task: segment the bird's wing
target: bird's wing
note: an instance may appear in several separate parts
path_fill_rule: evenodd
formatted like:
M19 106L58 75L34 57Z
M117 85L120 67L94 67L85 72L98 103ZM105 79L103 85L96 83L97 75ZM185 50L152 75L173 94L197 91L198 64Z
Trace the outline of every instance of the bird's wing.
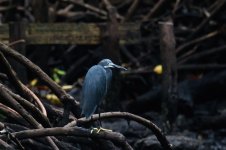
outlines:
M97 106L99 105L106 93L107 87L106 71L105 70L102 66L96 65L89 69L85 77L84 83L83 86L81 101L82 114L84 114L87 118L91 116L95 111Z

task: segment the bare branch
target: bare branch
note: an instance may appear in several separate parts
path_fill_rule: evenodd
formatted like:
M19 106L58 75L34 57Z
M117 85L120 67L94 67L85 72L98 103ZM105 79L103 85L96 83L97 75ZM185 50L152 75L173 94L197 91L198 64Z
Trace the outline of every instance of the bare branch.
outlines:
M144 22L145 21L149 21L147 20L151 19L151 17L153 17L156 12L168 1L170 0L159 0L152 9L151 8L147 15L143 17L142 21Z
M3 88L13 97L22 105L26 108L28 108L29 112L31 112L35 113L35 116L38 116L39 119L42 120L42 121L46 127L51 127L51 125L47 117L48 116L46 116L41 112L40 111L36 106L20 96L20 95L14 93L9 89L4 86Z
M74 106L73 108L77 108L76 109L75 111L78 109L79 103L73 97L68 94L55 82L45 73L41 70L42 69L33 63L28 59L24 56L14 50L6 45L2 43L0 43L0 51L1 51L5 54L9 55L9 56L14 58L15 59L19 62L23 64L31 70L42 80L47 84L50 88L58 97L62 102L62 103L66 104L67 102ZM77 113L72 111L75 115L79 115ZM73 110L75 109L71 109Z
M211 18L215 16L220 9L224 6L225 2L225 0L219 0L213 3L217 5L215 6L214 10L210 13L210 16L206 18L195 28L194 32L192 32L190 36L187 38L190 39L199 33L209 21Z
M7 100L10 105L26 120L33 126L36 128L43 128L42 125L37 122L23 107L10 95L8 93L4 88L4 87L1 83L0 85L0 97L1 97L5 100ZM50 137L46 137L47 140L52 147L53 149L58 150L58 148L55 144Z
M151 130L155 135L161 144L163 148L167 149L168 150L172 150L171 144L168 141L162 132L160 128L159 128L153 123L151 121L136 115L126 112L109 112L105 113L101 113L99 117L99 114L96 114L92 116L92 119L81 118L70 123L65 126L65 127L69 127L74 126L78 124L83 124L99 120L110 118L122 118L128 120L132 120L137 122L145 126Z
M46 111L43 105L38 97L29 89L21 82L17 76L16 72L13 69L6 58L5 58L3 53L1 51L0 54L0 60L3 64L6 69L8 76L11 80L16 86L20 92L22 92L25 97L29 100L31 100L33 98L36 102L38 106L41 110L43 113L43 114L47 116Z
M1 139L0 140L0 149L14 150L14 148L7 143Z
M201 42L214 37L220 34L220 33L217 29L217 31L212 32L200 37L185 43L179 46L176 50L177 54L178 53L183 50L189 46L193 45L199 42Z
M28 130L17 132L12 133L12 135L19 139L33 138L37 137L50 136L74 136L92 138L98 138L103 139L110 140L115 143L119 144L122 148L128 150L132 150L132 147L127 143L125 138L122 134L114 132L108 131L102 131L98 133L92 132L92 134L90 130L79 127L57 127L53 128L37 129L32 130ZM5 137L3 136L5 135L1 136L0 137Z
M123 22L125 22L129 20L136 9L138 5L140 0L133 0L133 2L127 12L127 13L122 21Z

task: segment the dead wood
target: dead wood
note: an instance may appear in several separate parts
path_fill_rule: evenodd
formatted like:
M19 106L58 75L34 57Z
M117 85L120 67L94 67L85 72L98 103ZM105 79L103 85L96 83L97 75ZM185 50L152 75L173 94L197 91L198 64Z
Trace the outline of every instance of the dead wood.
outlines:
M177 93L178 95L177 86L177 64L175 48L176 43L174 35L174 30L173 26L174 26L172 21L170 17L166 22L160 22L160 47L161 57L163 68L162 90L163 97L162 104L162 109L164 120L169 120L171 124L175 121L177 114Z
M99 119L116 118L121 118L129 120L132 120L137 122L145 126L151 130L155 135L161 144L164 149L170 150L172 149L171 146L165 136L162 132L160 128L159 128L153 123L151 121L136 115L130 113L124 112L111 112L107 113L103 113L97 114L92 116L92 119L81 118L70 123L65 126L65 127L69 127L74 126L78 124L82 124L90 122L97 121Z

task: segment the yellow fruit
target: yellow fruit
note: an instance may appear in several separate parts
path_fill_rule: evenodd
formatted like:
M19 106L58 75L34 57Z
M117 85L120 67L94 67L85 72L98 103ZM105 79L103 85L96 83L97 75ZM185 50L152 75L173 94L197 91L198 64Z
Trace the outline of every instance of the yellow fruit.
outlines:
M160 75L161 73L162 75L163 69L162 65L158 65L154 67L153 72L155 72L155 73Z

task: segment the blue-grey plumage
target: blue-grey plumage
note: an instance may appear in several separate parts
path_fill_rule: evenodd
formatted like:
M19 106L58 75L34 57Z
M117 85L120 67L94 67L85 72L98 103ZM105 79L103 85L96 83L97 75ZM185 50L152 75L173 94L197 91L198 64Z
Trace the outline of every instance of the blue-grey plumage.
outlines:
M97 64L99 65L95 65L89 69L85 77L83 86L81 100L80 104L82 111L82 115L83 115L87 118L89 118L95 111L98 106L102 101L107 93L108 89L109 89L112 77L112 73L111 69L114 68L116 68L126 70L125 68L112 63L112 61L108 59L104 59Z

